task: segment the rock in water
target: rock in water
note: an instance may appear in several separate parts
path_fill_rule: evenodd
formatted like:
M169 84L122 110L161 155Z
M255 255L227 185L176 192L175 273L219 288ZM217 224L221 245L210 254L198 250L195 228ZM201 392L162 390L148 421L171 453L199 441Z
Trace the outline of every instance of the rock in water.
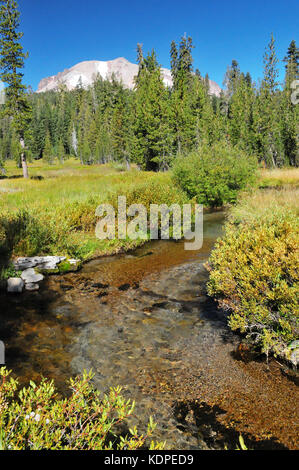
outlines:
M67 261L71 264L69 265L76 265L80 263L81 261L82 260L74 259L70 259Z
M19 258L14 262L14 266L16 270L20 270L21 271L36 267L40 269L47 270L51 271L57 269L57 264L67 259L66 257L58 256L37 256L35 257L25 257Z
M13 262L14 266L17 271L23 271L23 270L35 267L37 264L37 257L22 257Z
M37 273L36 272L33 268L29 268L22 272L21 277L26 284L30 284L37 283L43 280L44 278L45 277L41 274Z
M7 291L10 293L22 293L24 286L24 281L20 278L9 278L7 282Z
M35 291L39 290L39 284L37 283L26 283L25 285L25 289L28 291Z
M299 362L299 348L298 348L294 350L293 351L291 355L290 358L291 363L296 367L298 366Z
M57 265L61 262L66 260L66 257L54 256L46 256L44 257L40 257L36 266L37 268L48 271L52 271L56 269L57 269Z

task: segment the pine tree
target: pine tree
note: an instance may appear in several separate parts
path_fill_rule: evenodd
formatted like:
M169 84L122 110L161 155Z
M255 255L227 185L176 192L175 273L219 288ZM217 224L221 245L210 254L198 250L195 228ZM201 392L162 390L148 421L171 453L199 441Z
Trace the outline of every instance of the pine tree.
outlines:
M284 87L281 99L282 103L280 117L282 132L282 136L285 153L288 159L288 163L295 166L299 165L299 137L298 132L299 112L298 105L294 105L291 98L293 91L292 84L293 86L294 81L299 79L299 51L294 40L290 44L284 61L286 64L285 68L286 70Z
M236 60L232 60L232 62L231 66L227 68L227 71L224 80L224 85L226 89L226 92L230 101L231 98L237 89L239 79L240 77L240 70L238 62Z
M254 91L251 85L249 85L250 81L241 73L235 91L230 101L229 130L230 140L233 145L238 145L245 150L252 151L253 147L253 113Z
M173 83L173 88L176 89L177 85L178 64L178 50L175 41L172 41L171 44L170 54L171 60L171 72Z
M275 47L275 40L272 32L270 42L264 56L264 73L263 84L266 90L270 95L274 95L275 91L277 90L278 84L278 71L277 67L278 61L276 54Z
M285 158L281 135L281 123L277 117L280 116L281 106L277 92L278 84L278 71L277 67L278 61L275 50L275 40L272 33L272 35L264 56L264 75L256 102L254 113L255 128L257 151L260 154L267 165L278 166L284 163Z
M130 161L129 148L129 139L130 133L129 129L130 123L129 108L128 97L125 93L124 88L120 88L117 96L117 100L112 114L111 123L111 130L113 153L114 158L120 161Z
M169 118L168 117L169 108L168 103L168 92L165 87L161 75L161 70L156 58L155 52L153 50L147 57L143 59L139 72L135 95L134 106L133 137L131 141L133 156L133 160L140 166L147 170L156 170L167 165L171 157L171 147L169 139L169 135L170 131L168 127Z
M57 147L57 156L58 160L62 163L64 162L65 154L65 150L62 138L60 138Z
M52 164L54 159L54 155L53 148L51 143L51 139L49 131L47 131L46 135L44 148L43 153L43 161L49 164Z
M194 100L196 99L194 95L194 84L195 77L193 74L193 67L192 48L193 50L192 38L185 35L181 39L178 51L173 40L171 47L173 74L175 78L174 84L171 96L171 125L174 135L174 144L176 153L181 154L192 149L195 145L196 137L197 118L194 109Z
M25 149L25 142L29 132L29 126L32 115L32 110L25 92L25 87L22 83L23 74L19 70L23 68L24 64L24 60L29 55L24 53L20 41L24 33L18 32L20 22L19 20L20 14L18 10L18 6L16 0L0 0L0 72L0 76L3 82L7 84L6 92L5 113L12 118L14 127L19 139L22 148L21 159L23 170L23 176L28 179L28 170Z
M285 80L287 87L291 84L293 80L298 80L299 78L299 50L296 44L295 40L292 40L289 46L286 57L284 59L286 72L286 76Z

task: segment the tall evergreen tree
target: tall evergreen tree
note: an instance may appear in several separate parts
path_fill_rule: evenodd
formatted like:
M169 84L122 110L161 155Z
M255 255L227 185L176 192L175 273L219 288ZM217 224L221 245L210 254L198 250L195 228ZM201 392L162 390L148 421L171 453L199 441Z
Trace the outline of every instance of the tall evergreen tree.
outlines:
M286 57L284 58L286 73L286 77L285 79L287 86L294 80L298 80L299 78L299 49L296 44L295 40L292 40L289 46Z
M25 87L22 83L23 74L19 71L24 67L24 60L28 55L24 53L20 40L24 34L18 31L20 24L18 6L16 0L0 0L0 72L0 76L3 82L7 84L4 111L11 118L22 148L21 159L23 170L23 176L28 179L28 171L25 147L26 137L29 131L29 126L32 115L31 107L25 91Z
M175 41L172 41L171 44L170 54L171 60L171 72L173 83L173 88L176 89L177 85L178 64L178 50Z
M178 52L173 41L171 46L172 56L172 72L175 79L171 96L172 122L172 126L174 133L174 139L176 151L179 155L189 150L194 146L196 138L196 132L197 120L193 106L195 97L193 93L194 82L192 50L193 49L192 38L185 35L181 39Z
M299 80L299 50L296 45L296 43L293 39L290 44L286 56L284 60L286 73L285 76L284 88L281 97L281 110L280 117L282 132L282 136L285 152L289 164L298 166L299 162L299 112L298 105L294 105L292 101L293 85L295 80Z
M275 49L275 40L272 33L272 35L264 56L264 75L254 108L254 121L256 146L257 152L265 162L267 164L275 167L283 165L285 161L285 157L281 134L281 122L278 118L281 112L281 104L278 89L278 70L277 66L278 62Z
M168 93L164 85L161 75L161 70L156 58L155 52L153 50L142 62L139 72L134 103L134 133L132 141L133 156L136 163L147 170L156 170L168 164L171 152L169 139L170 131L168 127L169 119L168 114L169 110L168 101Z
M49 163L47 164L52 164L54 159L54 153L52 145L49 131L47 131L45 140L45 144L43 152L43 158L44 162Z
M231 66L227 68L226 74L224 80L224 85L226 88L228 97L230 100L232 96L235 92L237 88L239 79L240 77L240 70L238 62L236 60L232 60L232 62Z

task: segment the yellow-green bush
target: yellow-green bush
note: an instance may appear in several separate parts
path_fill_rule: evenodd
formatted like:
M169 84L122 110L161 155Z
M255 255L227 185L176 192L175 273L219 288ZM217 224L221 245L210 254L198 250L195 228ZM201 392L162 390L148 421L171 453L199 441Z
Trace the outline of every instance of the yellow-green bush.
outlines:
M0 254L11 254L33 256L35 255L53 253L55 245L59 251L64 245L64 242L67 235L67 227L63 228L56 223L55 219L49 220L39 217L39 214L32 211L22 209L11 213L7 211L0 214Z
M125 196L127 201L127 206L134 204L142 204L147 209L148 215L149 213L151 204L159 204L157 205L165 204L169 206L175 203L182 205L188 202L188 198L184 192L184 191L174 184L169 175L159 174L155 175L151 175L145 180L133 185L123 185L117 188L118 189L109 195L108 202L111 203L117 210L118 200L118 196Z
M43 379L38 386L34 382L30 382L30 386L17 392L17 382L9 377L10 373L3 367L0 371L0 450L133 450L146 447L152 449L163 449L164 444L150 441L156 424L150 418L146 434L140 434L136 428L129 430L125 436L123 431L128 419L134 410L134 402L127 400L122 396L120 388L112 388L109 393L103 396L93 387L92 382L93 374L85 372L82 378L70 379L71 396L62 400L57 398L53 381Z
M299 222L296 208L284 207L282 194L282 207L277 206L278 195L272 193L272 197L265 193L265 206L260 205L263 198L262 194L255 198L250 195L246 196L232 212L226 225L224 238L218 240L209 260L210 277L208 285L209 295L217 298L221 307L230 312L229 324L232 329L245 333L259 345L266 354L270 352L287 357L289 353L287 347L292 341L298 338L299 316L298 300L299 296L298 274L299 258ZM259 201L259 205L254 206L251 199Z

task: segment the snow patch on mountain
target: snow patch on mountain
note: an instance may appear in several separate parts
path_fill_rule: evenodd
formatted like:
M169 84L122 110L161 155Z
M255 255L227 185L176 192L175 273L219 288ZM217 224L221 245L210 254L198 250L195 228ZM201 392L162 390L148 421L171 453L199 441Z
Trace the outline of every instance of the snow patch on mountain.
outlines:
M128 88L133 89L134 85L134 79L138 73L138 65L131 63L126 58L121 57L111 61L86 61L79 63L72 67L61 72L56 75L42 79L39 84L37 92L39 93L58 89L59 85L63 84L70 90L81 84L85 88L89 86L94 82L95 78L99 75L104 79L110 79L114 76ZM160 68L165 86L171 87L173 82L172 81L171 70L164 68ZM210 80L210 93L220 97L221 89L217 83Z

